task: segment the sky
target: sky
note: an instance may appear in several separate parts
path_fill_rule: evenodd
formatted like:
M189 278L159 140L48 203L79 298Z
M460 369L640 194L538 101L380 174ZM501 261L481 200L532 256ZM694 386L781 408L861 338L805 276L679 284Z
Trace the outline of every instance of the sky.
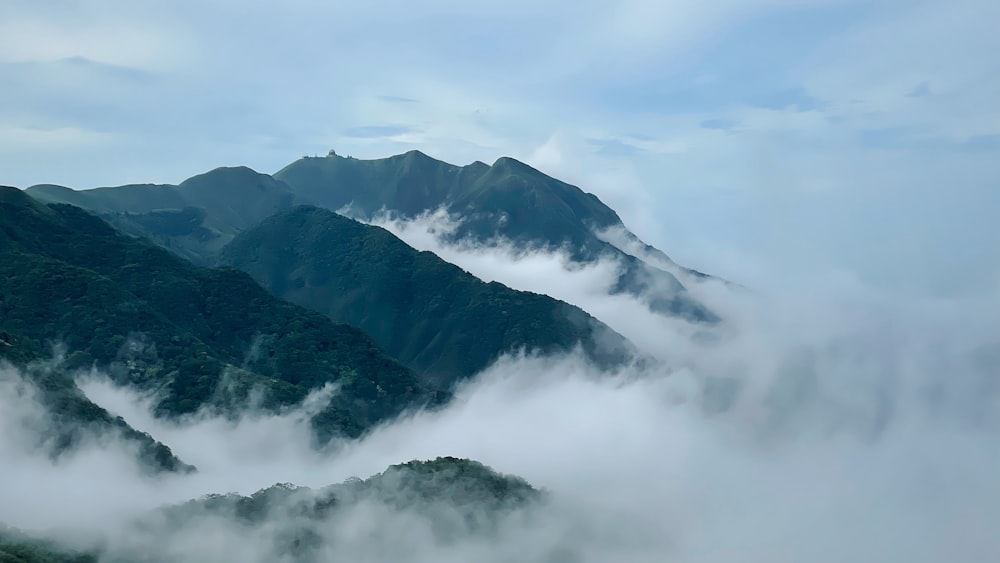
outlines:
M219 166L245 165L270 174L303 155L325 154L330 148L360 158L377 158L415 149L458 165L512 156L595 194L619 212L630 229L683 264L740 281L807 285L833 277L887 292L925 298L974 298L1000 289L1000 134L1000 45L1000 4L992 0L803 0L681 0L446 2L288 0L284 2L102 0L4 0L0 19L0 183L22 187L51 182L80 188L143 182L176 182Z

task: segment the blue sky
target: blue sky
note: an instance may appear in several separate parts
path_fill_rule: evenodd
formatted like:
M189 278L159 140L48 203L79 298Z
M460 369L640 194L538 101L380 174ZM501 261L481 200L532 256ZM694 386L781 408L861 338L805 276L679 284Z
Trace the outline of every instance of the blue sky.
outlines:
M459 164L511 155L596 194L619 211L630 228L683 263L745 281L808 284L818 278L918 296L976 296L1000 289L1000 60L1000 3L993 0L922 1L766 0L571 2L320 1L250 2L242 1L4 0L0 27L0 182L25 187L45 181L81 188L135 182L172 182L221 165L246 165L268 173L305 154L324 154L329 148L367 159L414 149Z

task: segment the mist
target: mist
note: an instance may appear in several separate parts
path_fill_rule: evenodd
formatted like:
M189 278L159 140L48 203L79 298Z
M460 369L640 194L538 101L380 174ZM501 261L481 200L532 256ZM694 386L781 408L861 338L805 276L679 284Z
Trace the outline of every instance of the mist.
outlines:
M209 512L169 525L148 512L210 493L251 493L280 482L317 489L355 477L366 478L402 461L450 456L474 459L546 491L544 501L504 514L494 530L441 536L438 520L452 521L447 506L430 518L422 500L393 505L365 498L309 525L320 542L309 558L361 561L488 561L870 562L1000 561L1000 543L994 531L1000 510L1000 323L989 314L1000 301L905 301L833 278L809 291L735 291L721 283L691 284L690 289L725 320L708 328L654 314L637 298L607 295L618 265L608 260L580 267L558 252L523 252L501 242L487 246L444 244L438 236L449 228L440 215L409 222L380 222L416 248L433 251L483 279L552 295L586 309L659 360L610 374L588 364L580 353L559 356L507 355L456 391L455 400L442 410L418 412L381 426L358 440L337 442L321 452L310 447L307 417L337 389L320 389L300 407L271 415L250 409L235 421L203 413L173 422L151 416L154 398L116 387L96 371L77 378L89 398L166 444L200 471L193 475L150 477L139 470L126 448L113 441L94 441L54 463L25 439L38 408L14 369L4 368L0 396L0 451L5 488L0 491L0 522L85 545L101 545L111 559L145 548L172 560L293 561L281 540L297 520L280 510L254 527Z

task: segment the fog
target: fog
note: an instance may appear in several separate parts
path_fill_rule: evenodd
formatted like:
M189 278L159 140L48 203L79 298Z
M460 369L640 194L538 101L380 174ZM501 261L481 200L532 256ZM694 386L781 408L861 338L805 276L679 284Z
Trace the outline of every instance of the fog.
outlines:
M806 289L736 291L720 283L694 284L690 290L726 320L717 327L702 327L652 314L635 298L606 295L617 266L612 261L573 267L561 253L517 252L502 243L488 247L442 244L437 235L448 228L440 215L415 222L381 222L415 247L431 250L480 277L567 300L595 315L659 359L659 364L607 374L588 365L581 355L505 357L457 391L455 400L441 411L417 413L378 428L360 440L338 443L322 453L310 449L306 417L337 389L318 390L302 407L271 415L250 410L235 422L203 414L172 422L151 417L152 398L113 386L97 372L80 375L80 384L90 398L171 447L181 459L200 468L197 474L154 478L143 476L127 450L113 442L92 442L55 464L35 448L29 432L40 424L37 408L15 370L5 367L0 386L1 523L78 542L102 542L107 554L128 554L140 543L170 560L289 561L280 540L295 520L277 516L254 528L208 513L178 524L135 524L147 510L210 493L251 493L280 481L318 488L356 476L366 478L397 462L448 455L478 460L501 472L520 476L548 492L545 502L505 515L495 531L441 538L417 501L400 507L365 500L313 524L322 545L309 557L358 561L442 561L915 562L1000 560L1000 541L993 530L1000 517L1000 322L993 317L1000 301L904 301L832 278Z

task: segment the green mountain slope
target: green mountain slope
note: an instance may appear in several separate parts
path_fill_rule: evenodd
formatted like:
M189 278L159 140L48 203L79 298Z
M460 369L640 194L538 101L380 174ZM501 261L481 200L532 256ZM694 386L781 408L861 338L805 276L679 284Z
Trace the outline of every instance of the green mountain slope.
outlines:
M658 253L658 264L654 265L605 240L598 233L611 229L627 231L618 215L594 196L511 158L500 158L491 167L479 162L463 167L440 162L416 151L375 161L335 156L302 158L283 169L273 176L286 183L303 199L332 210L348 209L353 216L368 218L384 210L407 218L443 207L461 219L461 225L453 235L457 239L469 238L488 244L502 238L526 248L569 249L574 260L585 262L610 257L621 261L622 273L613 292L634 294L644 299L654 311L675 315L702 322L718 320L714 314L690 296L677 276L693 281L705 278L704 274L678 266L662 253Z
M384 229L366 225L317 207L301 206L278 213L235 238L222 253L221 261L247 272L276 295L364 330L395 358L442 386L476 374L505 352L523 349L548 353L569 351L578 345L596 362L606 366L624 363L631 354L625 339L580 309L547 296L514 290L498 283L486 283L429 252L416 251Z
M153 561L195 559L202 542L210 532L245 538L242 542L251 542L253 560L319 561L350 560L404 561L413 559L411 548L432 545L442 550L471 541L494 538L519 516L526 516L546 499L546 495L518 477L502 475L479 463L451 457L425 461L415 461L392 466L384 472L364 480L356 479L316 490L287 484L276 485L246 497L236 494L212 495L156 511L135 525L133 543L148 552L149 546L184 545L188 553L175 552ZM130 559L128 549L119 554Z
M93 189L79 191L59 186L47 185L33 186L26 191L32 196L47 203L66 203L90 210L123 231L147 238L200 265L211 265L217 252L238 233L272 214L295 204L297 200L289 186L268 176L243 167L217 169L191 178L176 186L147 184Z
M357 479L315 490L290 484L277 484L247 497L237 494L211 495L162 509L169 519L180 523L193 513L213 513L252 524L259 524L269 521L285 521L303 517L312 520L326 519L331 513L348 508L363 501L376 501L396 509L423 508L438 504L486 513L519 508L542 499L543 493L520 477L501 474L476 461L452 457L439 457L428 461L415 460L391 466L383 472L363 480Z
M96 555L78 552L64 547L52 541L34 538L16 530L8 528L0 524L0 563L96 563L100 560Z
M77 385L72 375L55 361L26 361L36 354L24 346L22 338L5 330L0 335L0 342L4 347L0 354L0 399L38 406L41 412L34 413L29 422L22 421L23 436L54 460L70 454L86 442L115 439L134 449L140 468L149 473L170 472L192 472L195 468L178 459L168 447L147 434L136 430L120 417L116 417L87 398ZM6 362L23 360L21 369Z
M207 495L184 503L156 508L129 522L111 524L104 537L90 537L85 550L73 549L49 539L38 538L0 524L0 563L49 563L218 561L222 560L245 561L406 561L413 556L411 549L432 547L446 554L449 547L496 538L509 525L541 505L549 496L519 477L499 473L476 461L442 456L432 461L413 461L392 466L377 475L316 489L280 483L245 497L236 493ZM63 536L73 537L74 529L61 530ZM223 557L220 546L232 548Z
M164 391L158 410L163 414L188 413L206 404L221 406L244 399L254 386L266 390L263 406L271 408L300 401L310 391L331 382L340 385L328 408L312 421L322 439L337 433L356 436L372 425L438 396L420 384L414 373L389 358L363 332L274 297L244 273L233 269L205 269L194 265L146 241L125 235L82 209L66 205L44 205L13 188L0 188L0 330L19 335L24 341L23 348L43 352L50 341L61 341L67 347L67 368L101 366L118 382Z

